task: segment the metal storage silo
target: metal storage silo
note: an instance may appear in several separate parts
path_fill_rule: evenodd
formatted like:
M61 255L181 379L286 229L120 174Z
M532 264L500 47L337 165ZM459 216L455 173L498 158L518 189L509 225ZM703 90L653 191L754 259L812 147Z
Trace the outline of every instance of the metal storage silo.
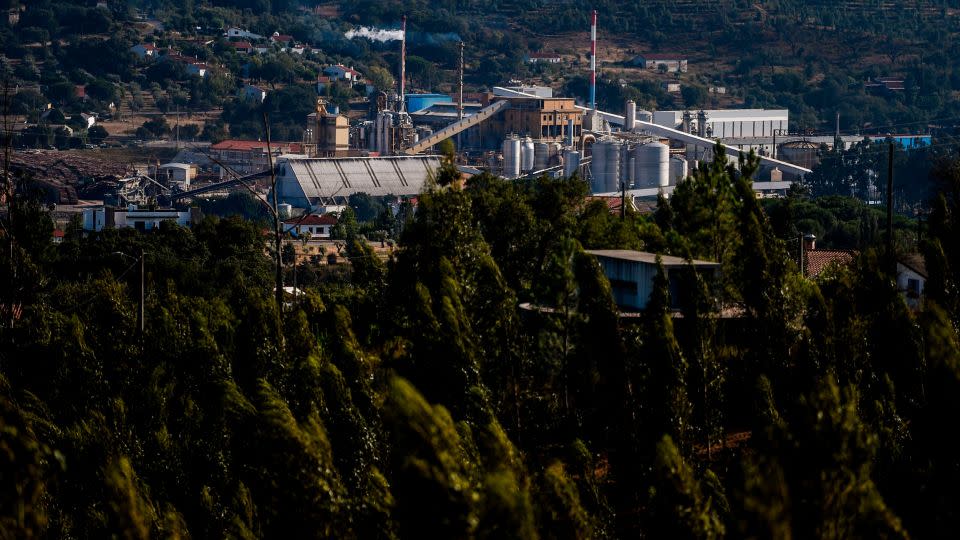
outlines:
M593 192L612 192L619 191L621 156L621 142L611 139L604 139L594 144L592 148L594 166L592 170L594 179Z
M637 111L636 119L645 122L649 123L653 121L653 113L649 111L641 109Z
M670 158L669 171L670 171L669 178L670 185L675 185L684 179L688 176L688 162L682 157L674 156Z
M503 176L506 178L516 178L520 175L521 167L521 141L515 137L511 136L504 140L502 150L504 159L503 166Z
M570 178L578 171L580 162L580 152L575 150L569 150L565 152L563 165L564 165L563 173L565 178Z
M636 151L635 181L639 187L664 187L669 185L669 146L658 142L653 142L639 146Z
M632 100L628 100L626 103L625 116L625 120L624 127L625 131L631 131L635 128L636 112L636 103Z
M526 137L522 140L521 147L521 169L523 172L527 172L531 171L534 165L534 154L535 156L534 143L530 137Z
M548 143L544 142L536 142L534 145L534 163L532 171L540 171L545 169L548 167L549 159L549 154L550 148Z
M620 189L619 182L624 182L629 189L633 181L634 174L633 167L634 160L632 155L630 146L625 143L621 145L620 154L620 176L618 180L618 189Z
M779 145L777 152L777 158L806 168L813 168L819 161L819 145L811 141L798 140L800 141L792 141Z

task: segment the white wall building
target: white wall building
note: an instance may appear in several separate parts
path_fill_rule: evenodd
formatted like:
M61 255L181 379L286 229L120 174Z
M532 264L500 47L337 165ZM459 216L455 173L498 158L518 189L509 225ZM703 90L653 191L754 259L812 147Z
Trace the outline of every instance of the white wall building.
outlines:
M706 115L706 135L710 138L736 138L773 136L775 129L780 134L786 135L789 124L789 111L785 109L725 109L703 111ZM653 123L675 129L683 130L684 116L684 111L657 111L653 113ZM684 131L699 133L698 111L690 110L690 129Z
M192 213L188 211L179 211L172 209L160 209L154 210L138 209L133 204L124 209L118 209L102 207L84 209L82 222L85 231L101 231L105 228L134 228L144 231L157 229L163 221L171 221L181 226L189 226L192 222Z

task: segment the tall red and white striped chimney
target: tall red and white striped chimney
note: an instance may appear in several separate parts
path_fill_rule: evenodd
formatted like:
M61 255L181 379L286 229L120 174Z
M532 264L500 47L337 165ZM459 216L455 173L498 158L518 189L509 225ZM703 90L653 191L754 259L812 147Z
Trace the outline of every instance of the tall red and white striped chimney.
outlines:
M402 25L401 29L402 31L401 48L400 71L399 94L400 103L399 108L400 112L405 110L405 70L406 48L406 23L407 19L405 15L402 18Z
M596 109L596 49L597 27L597 10L592 10L591 35L591 54L590 67L591 71L590 84L590 108L594 110Z

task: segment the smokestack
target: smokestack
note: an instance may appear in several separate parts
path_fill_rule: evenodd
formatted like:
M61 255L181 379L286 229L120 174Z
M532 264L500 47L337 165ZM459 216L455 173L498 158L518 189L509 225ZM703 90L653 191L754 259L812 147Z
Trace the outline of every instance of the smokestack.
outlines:
M597 18L597 10L592 10L591 35L591 61L590 66L591 70L590 103L590 108L596 110L596 40Z
M402 25L401 30L403 36L401 40L400 78L399 89L400 109L399 107L400 112L405 110L405 70L406 48L406 17L405 14L402 18Z

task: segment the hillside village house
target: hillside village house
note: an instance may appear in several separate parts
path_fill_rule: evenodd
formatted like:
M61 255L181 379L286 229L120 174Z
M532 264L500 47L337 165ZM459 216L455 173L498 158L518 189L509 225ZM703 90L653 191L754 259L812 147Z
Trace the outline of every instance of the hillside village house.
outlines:
M633 62L642 69L649 70L659 70L661 65L669 72L688 72L688 62L686 58L681 55L673 53L648 53L637 56Z
M254 46L250 42L246 41L239 41L231 43L232 47L237 53L244 54L252 54L255 50Z
M261 40L265 39L264 36L257 34L235 27L231 27L225 32L225 36L231 39Z
M353 82L359 81L363 77L360 73L352 69L339 64L337 65L329 66L323 70L323 73L329 77L331 81L343 80Z
M151 43L142 43L134 46L129 49L132 52L137 55L140 60L156 58L159 54L157 47Z
M290 219L284 221L284 230L290 232L299 237L309 234L311 238L329 238L332 228L337 222L337 218L331 215L320 215L313 214L309 215Z
M267 92L258 86L248 84L242 88L239 94L241 98L261 103L265 100Z
M558 64L562 62L562 58L558 54L554 53L531 53L526 59L527 62L533 64L537 63L541 63Z

